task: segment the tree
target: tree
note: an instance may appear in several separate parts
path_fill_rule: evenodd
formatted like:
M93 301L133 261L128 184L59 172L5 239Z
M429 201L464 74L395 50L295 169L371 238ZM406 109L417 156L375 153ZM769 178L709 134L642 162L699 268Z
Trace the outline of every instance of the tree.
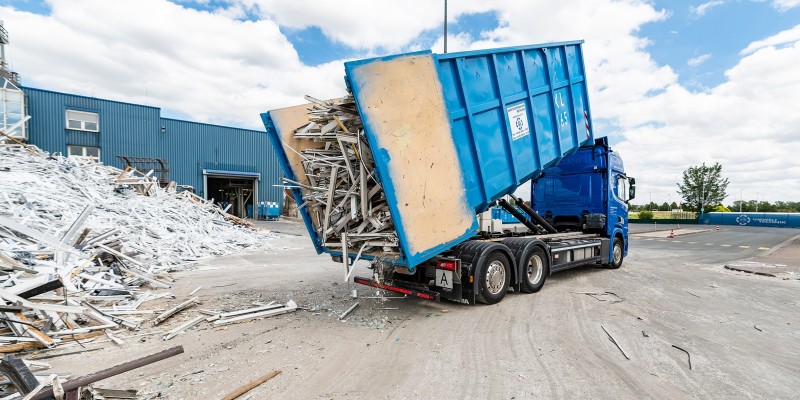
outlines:
M721 173L722 167L718 162L711 166L706 166L704 162L701 166L691 166L683 172L682 183L677 184L679 188L678 192L682 197L685 203L700 211L704 209L709 205L714 205L721 204L722 200L728 196L726 192L729 182L728 178L722 178Z
M670 211L669 204L666 202L665 202L660 206L659 206L658 210L661 211Z
M676 202L672 202L670 206L671 210L675 210L679 209L679 207L677 203Z
M759 202L758 203L758 211L761 212L774 212L777 210L775 206L770 203L766 201L761 201Z

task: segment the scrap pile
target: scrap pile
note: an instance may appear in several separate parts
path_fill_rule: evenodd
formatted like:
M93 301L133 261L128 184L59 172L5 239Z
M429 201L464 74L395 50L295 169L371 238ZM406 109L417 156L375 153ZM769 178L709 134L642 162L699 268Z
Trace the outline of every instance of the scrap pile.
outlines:
M333 248L346 248L348 252L359 252L357 258L363 253L378 252L385 254L399 253L398 240L383 190L374 173L374 161L365 137L361 120L352 96L326 101L305 96L313 104L309 109L309 123L294 132L294 138L317 142L315 146L299 153L303 158L303 166L309 185L285 179L288 185L305 188L302 207L307 207L315 220L318 233L325 246Z
M31 348L52 347L62 343L105 334L116 343L120 343L107 329L137 329L154 311L139 311L140 305L172 294L152 291L172 287L168 272L185 269L202 257L227 254L244 249L263 248L273 234L257 232L226 221L223 210L187 192L179 193L159 187L149 175L133 170L123 171L91 161L46 154L33 145L0 145L0 352L11 352Z

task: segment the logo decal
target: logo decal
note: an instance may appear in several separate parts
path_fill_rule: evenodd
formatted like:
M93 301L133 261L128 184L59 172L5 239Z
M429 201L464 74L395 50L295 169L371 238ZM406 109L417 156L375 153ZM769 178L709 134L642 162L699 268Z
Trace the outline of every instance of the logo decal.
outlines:
M741 214L736 220L739 224L743 226L748 224L749 222L750 224L750 219L747 215Z
M530 133L528 122L528 118L525 103L521 103L507 108L507 113L509 122L509 126L511 129L512 140L517 140L529 135Z

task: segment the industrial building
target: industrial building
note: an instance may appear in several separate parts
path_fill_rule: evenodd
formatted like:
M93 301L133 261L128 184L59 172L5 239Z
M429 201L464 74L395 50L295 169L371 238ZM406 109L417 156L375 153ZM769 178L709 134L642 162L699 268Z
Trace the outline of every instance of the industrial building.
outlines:
M71 156L92 157L105 164L120 168L133 167L145 173L151 170L164 185L174 180L183 189L192 190L201 197L214 200L225 207L230 204L229 213L242 217L256 215L259 202L275 202L282 209L284 194L279 186L281 174L279 165L266 133L261 131L207 124L161 117L161 108L20 86L18 74L9 71L5 59L5 46L8 42L8 34L0 23L0 129L7 134L35 145L46 151Z
M171 181L190 187L201 197L232 205L229 212L238 216L252 215L259 202L264 201L283 203L283 190L279 187L281 172L265 132L186 121L162 117L160 108L82 96L26 87L22 87L27 105L27 114L32 117L27 123L28 141L44 150L71 156L95 157L105 164L123 168L130 166L145 172L151 170L165 184Z

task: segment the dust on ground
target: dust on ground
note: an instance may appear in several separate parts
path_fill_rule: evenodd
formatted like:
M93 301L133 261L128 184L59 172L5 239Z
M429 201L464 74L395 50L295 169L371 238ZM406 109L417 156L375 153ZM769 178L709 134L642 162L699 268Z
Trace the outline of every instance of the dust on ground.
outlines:
M344 282L344 267L315 252L300 223L282 222L268 226L285 234L274 242L272 249L206 260L202 269L175 274L174 298L151 306L165 308L185 300L196 287L202 304L182 313L158 327L124 335L125 346L94 342L85 343L86 348L103 347L101 351L49 359L54 369L78 376L179 344L185 346L185 354L103 381L101 386L139 389L144 398L192 399L217 398L274 369L283 373L241 397L253 399L409 399L422 397L516 399L541 398L793 398L800 390L800 324L798 282L733 272L716 265L699 265L666 251L632 249L621 269L579 268L550 276L542 291L536 294L510 293L500 304L469 306L449 302L435 303L406 298L365 298L396 295ZM165 343L160 335L197 315L197 309L228 310L247 308L270 301L283 302L294 299L302 309L289 314L220 327L205 322ZM361 306L343 322L337 317L357 300ZM369 276L370 271L359 263L355 274ZM783 247L797 252L797 241ZM359 299L350 297L353 288L358 290Z

